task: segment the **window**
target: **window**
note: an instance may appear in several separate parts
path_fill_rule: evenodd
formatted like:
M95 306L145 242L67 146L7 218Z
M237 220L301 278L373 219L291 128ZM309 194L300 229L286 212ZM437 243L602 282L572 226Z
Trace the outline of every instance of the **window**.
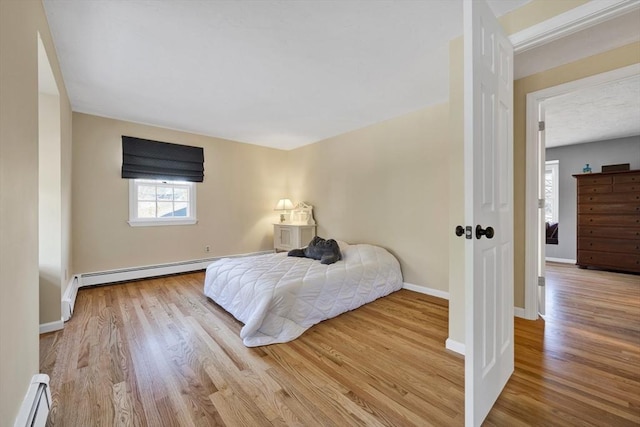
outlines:
M558 204L559 206L558 196L559 161L557 160L545 161L545 177L544 181L545 185L544 191L545 195L545 222L554 223L558 223Z
M190 182L137 179L130 179L129 225L134 226L181 225L196 224L196 198L195 183Z

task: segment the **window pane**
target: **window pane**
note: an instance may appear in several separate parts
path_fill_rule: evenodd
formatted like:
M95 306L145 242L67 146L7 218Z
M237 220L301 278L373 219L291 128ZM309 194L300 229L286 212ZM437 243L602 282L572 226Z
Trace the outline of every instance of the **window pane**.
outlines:
M159 202L157 203L158 209L157 216L160 217L172 217L173 215L173 203L171 202Z
M174 205L174 209L173 216L178 217L185 217L189 216L188 203L186 202L176 202Z
M159 186L157 188L157 200L160 201L160 200L165 201L169 201L173 200L173 188L171 187Z
M139 202L138 205L138 217L141 218L155 218L156 216L156 203L154 202Z
M155 185L139 185L138 188L137 200L146 200L155 201L156 197L156 189Z
M186 188L181 188L177 187L175 188L174 189L174 200L177 201L188 201L189 199L189 190Z

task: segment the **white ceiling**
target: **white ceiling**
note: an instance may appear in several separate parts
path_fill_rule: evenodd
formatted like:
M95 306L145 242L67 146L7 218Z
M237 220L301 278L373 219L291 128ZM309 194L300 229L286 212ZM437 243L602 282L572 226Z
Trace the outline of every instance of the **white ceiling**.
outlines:
M258 1L44 0L44 4L72 107L76 111L284 149L291 149L448 100L448 41L462 34L462 0L383 1ZM501 15L531 0L490 0L489 4L497 15Z
M448 100L448 42L462 33L462 0L374 1L258 1L164 0L43 0L73 111L103 116L289 150ZM600 86L547 101L547 147L593 141L640 134L640 99L638 78ZM520 78L640 40L640 9L515 56L515 78ZM531 0L493 0L488 2L498 16L523 5Z
M547 148L559 146L598 141L640 135L640 75L575 91L571 93L545 100L545 144Z

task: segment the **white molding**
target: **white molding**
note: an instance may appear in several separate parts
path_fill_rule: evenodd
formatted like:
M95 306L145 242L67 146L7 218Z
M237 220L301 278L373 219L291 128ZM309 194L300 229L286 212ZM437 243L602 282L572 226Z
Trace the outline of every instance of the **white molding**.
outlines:
M435 289L424 286L417 285L405 282L404 281L402 289L405 289L416 292L448 300L449 300L449 294L448 292Z
M545 261L555 262L557 263L576 264L577 260L573 259L558 258L552 257L547 257L546 256Z
M640 8L640 3L636 0L594 0L572 9L533 26L511 35L509 39L513 45L515 53L520 53L537 47L590 27Z
M540 150L538 138L538 113L544 101L549 98L566 94L578 90L631 77L640 74L640 64L635 64L548 88L527 94L526 105L526 164L525 223L525 319L536 319L538 315L537 298L538 287L537 270L537 248L539 236L537 225L538 183L537 172L539 168L538 159L538 150Z
M210 264L215 261L224 258L229 258L260 255L274 252L271 250L258 252L215 257L211 258L163 264L133 267L124 269L84 273L79 276L78 288L82 287L135 280L152 277L203 270Z
M453 351L459 354L464 356L465 354L465 344L463 344L450 338L447 338L445 345L446 349Z
M525 303L524 311L526 319L537 314L538 309L537 295L538 277L538 242L540 238L538 219L538 186L540 185L538 173L541 167L538 157L539 143L538 136L539 106L529 94L527 94L526 103L526 112L527 116L526 125L526 159L525 196L526 200L525 205Z
M516 317L523 318L532 320L525 316L525 309L520 307L514 307L514 316Z
M64 328L64 321L62 318L59 320L42 324L39 325L39 333L42 334L56 331L61 330Z

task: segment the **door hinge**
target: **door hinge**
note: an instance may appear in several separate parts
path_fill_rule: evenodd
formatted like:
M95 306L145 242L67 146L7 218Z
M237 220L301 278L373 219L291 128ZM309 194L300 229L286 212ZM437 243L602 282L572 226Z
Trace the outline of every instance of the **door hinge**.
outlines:
M545 121L539 121L538 124L539 131L544 131L545 129Z
M539 275L538 280L538 286L543 287L545 286L545 277L540 277Z
M538 208L541 208L539 209L545 208L546 201L544 200L546 199L538 199Z

